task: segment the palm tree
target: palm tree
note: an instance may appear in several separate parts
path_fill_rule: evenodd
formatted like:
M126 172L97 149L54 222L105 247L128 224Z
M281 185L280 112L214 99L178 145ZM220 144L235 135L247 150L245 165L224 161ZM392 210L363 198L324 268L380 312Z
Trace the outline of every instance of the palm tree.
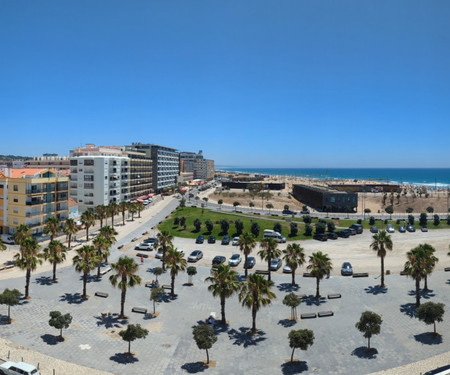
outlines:
M299 244L293 243L294 244L289 244L285 250L283 250L283 254L284 254L283 258L286 264L291 268L292 274L292 280L291 285L294 286L296 285L295 280L295 275L296 269L302 266L305 262L305 257L304 250Z
M390 235L388 235L386 231L383 230L376 234L372 237L374 241L370 244L370 248L377 252L377 256L381 258L381 287L383 288L385 287L384 280L384 259L386 255L386 250L392 250L393 246L392 240Z
M123 225L125 225L125 214L129 207L129 203L125 202L127 201L123 201L119 203L119 211L120 211L122 215Z
M56 240L51 240L47 248L44 249L44 259L49 261L53 266L53 276L52 281L55 282L57 281L56 276L56 269L57 265L63 262L66 258L67 248L61 242Z
M82 298L85 299L87 298L86 288L87 280L89 274L91 270L95 269L95 268L98 263L95 247L89 245L85 245L76 251L77 255L73 259L73 264L77 272L81 272L83 275L83 289Z
M78 228L76 223L74 219L70 219L70 218L66 220L63 228L63 232L65 233L68 238L68 248L70 251L71 247L71 243L72 235L74 235L78 232Z
M404 271L407 275L415 280L416 296L416 307L420 307L420 283L421 279L425 276L426 272L426 259L427 255L426 251L423 247L423 245L420 245L406 253L407 259L408 259L404 266Z
M44 228L44 234L49 234L50 236L50 242L54 240L54 239L58 234L60 230L60 224L59 220L55 217L51 217L46 220L46 224Z
M320 289L319 291L320 280L332 270L332 264L327 254L323 254L323 253L319 251L312 254L309 258L309 264L306 268L310 271L310 275L316 278L316 294L315 298L320 298Z
M230 266L222 264L215 268L211 268L211 276L206 278L205 281L212 284L208 286L208 290L212 293L214 297L219 297L221 306L221 323L226 325L225 310L225 300L230 297L236 292L240 289L240 283L237 278L238 274L236 271L232 270Z
M136 204L136 206L138 214L138 218L142 217L141 216L141 211L143 210L144 206L144 204L143 203L138 201Z
M166 252L171 245L172 247L172 243L173 237L167 230L164 230L157 234L157 237L159 245L159 246L158 250L162 252L163 253L162 262L162 266L164 272L165 270L165 262L166 264L165 256Z
M98 263L96 264L97 268L97 278L100 279L101 275L101 263L102 261L109 253L110 242L104 237L101 234L95 238L92 243L97 253Z
M137 211L137 207L136 203L130 203L128 207L129 214L130 212L132 216L132 221L134 221L134 215Z
M174 288L175 278L178 275L179 271L184 271L187 265L187 261L183 258L183 254L178 251L171 245L167 250L163 258L167 264L167 266L170 270L171 282L171 296L173 297L175 296L174 292Z
M107 206L108 208L108 212L111 217L111 226L114 227L114 216L119 213L119 208L117 204L118 203L112 202Z
M97 217L100 221L100 228L104 227L103 226L103 220L107 217L108 211L108 210L107 206L103 205L97 205L94 210Z
M101 228L99 232L101 236L102 236L109 242L109 246L107 247L111 247L117 240L115 236L119 234L118 233L113 227L107 225L102 228ZM108 264L108 261L109 251L106 251L104 254L105 263Z
M271 281L271 271L270 266L272 258L273 259L275 259L281 256L281 252L277 247L277 242L272 238L267 238L262 241L261 240L260 246L263 248L258 253L262 260L266 260L268 264L268 280Z
M38 264L42 264L42 255L39 251L40 247L37 241L31 237L23 240L21 244L22 251L14 255L16 265L20 268L26 270L25 299L29 298L29 287L30 283L31 271L36 270Z
M21 254L23 253L24 249L23 245L22 245L24 241L32 238L31 233L29 229L29 227L24 224L20 224L16 229L16 230L13 236L14 238L14 242L20 246L20 250Z
M242 304L242 306L248 307L252 312L252 327L251 331L253 335L256 333L256 317L257 313L261 307L269 305L271 302L271 300L276 298L276 296L270 289L273 284L271 281L267 280L266 281L262 275L255 274L251 274L245 283L242 283L241 288L239 294L239 300Z
M239 239L239 245L240 249L244 254L245 260L244 265L248 264L247 263L247 259L249 255L255 247L256 245L256 240L255 236L251 233L247 232L243 232L245 233L242 233ZM245 277L247 278L248 274L248 270L249 269L245 268Z
M93 226L95 223L95 215L90 211L88 210L82 213L80 220L85 227L86 229L86 241L90 240L89 239L89 228Z
M121 309L119 319L125 319L124 308L126 296L126 292L128 287L133 287L136 285L140 285L141 281L141 277L137 274L138 264L134 262L132 258L126 256L119 258L118 262L111 265L113 270L117 272L115 275L111 275L109 279L114 288L117 284L121 290Z
M426 254L425 261L425 272L426 270L424 277L424 286L423 290L428 292L428 282L427 284L428 275L432 273L434 269L436 264L439 260L434 254L435 253L435 249L434 247L426 243L418 246L422 246Z

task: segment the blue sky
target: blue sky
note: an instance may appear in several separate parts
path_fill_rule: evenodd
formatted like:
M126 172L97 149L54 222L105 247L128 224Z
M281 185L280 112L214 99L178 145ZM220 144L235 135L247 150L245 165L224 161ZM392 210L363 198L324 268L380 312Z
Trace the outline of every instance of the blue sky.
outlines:
M1 154L41 155L51 151L65 156L71 148L89 143L100 145L121 145L133 142L156 143L186 151L200 151L220 165L264 167L449 167L450 111L450 1L280 0L187 0L135 1L112 0L41 1L2 0L0 5L0 124L2 131Z

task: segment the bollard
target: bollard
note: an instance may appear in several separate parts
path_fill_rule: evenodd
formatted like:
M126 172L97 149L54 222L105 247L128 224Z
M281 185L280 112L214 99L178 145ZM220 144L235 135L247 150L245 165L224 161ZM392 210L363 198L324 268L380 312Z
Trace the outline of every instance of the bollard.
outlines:
M53 375L55 375L55 369L53 369Z
M39 371L39 365L40 365L38 361L37 368Z

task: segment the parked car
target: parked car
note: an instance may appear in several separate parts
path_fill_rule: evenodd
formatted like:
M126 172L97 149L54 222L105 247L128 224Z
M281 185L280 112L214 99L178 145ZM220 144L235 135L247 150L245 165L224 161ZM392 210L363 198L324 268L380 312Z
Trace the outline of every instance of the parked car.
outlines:
M149 243L150 243L154 245L154 246L158 245L158 239L156 238L148 238L146 239L142 242Z
M6 361L0 365L0 374L11 375L40 375L40 373L37 368L33 365L23 362L18 362Z
M241 255L237 253L236 253L232 255L229 260L228 263L230 266L236 266L240 264L241 260Z
M308 210L302 210L300 213L300 214L305 215L309 215L310 213L310 211Z
M12 235L6 234L2 234L1 237L2 242L6 244L12 244L16 243L14 241L14 237Z
M282 211L282 214L285 215L296 215L296 212L288 209L286 209Z
M350 262L344 262L342 265L341 271L341 275L344 276L349 276L353 275L353 270Z
M276 271L281 267L282 263L281 259L279 258L275 258L277 259L272 259L270 263L270 270L272 271Z
M215 266L222 264L226 261L226 257L224 256L218 255L214 257L212 261L212 265Z
M250 256L251 257L248 257L246 262L244 264L244 269L250 269L254 267L255 263L256 263L255 258Z
M228 235L224 235L221 241L222 246L223 245L228 245L230 242L230 237Z
M327 235L323 233L318 233L320 234L316 234L312 237L315 239L321 241L327 241L328 237Z
M415 232L415 227L413 225L409 224L408 226L407 224L406 230L409 232Z
M357 231L353 228L350 227L346 230L348 231L351 236L352 234L352 236L357 234Z
M283 273L292 273L292 270L290 266L286 264L283 268Z
M185 253L183 249L176 249L176 251L180 253L180 255L181 253L183 257Z
M151 243L147 243L143 242L135 246L135 250L152 251L154 250L153 244Z
M393 225L392 224L388 224L386 228L387 232L390 233L394 233L395 231L395 229Z
M155 258L158 259L162 259L163 257L163 252L160 250L159 249L155 255Z
M342 230L338 232L337 233L338 237L344 238L348 238L350 235L349 231L347 230Z
M421 231L424 232L428 232L428 228L426 227L421 227Z
M406 231L405 227L403 226L399 226L399 232L401 233L405 233Z
M362 234L363 232L363 226L360 224L354 223L356 224L353 224L349 227L351 228L355 230L356 230L356 234Z
M204 237L203 235L199 235L196 239L196 244L203 244L204 242Z
M334 232L329 232L327 235L328 239L330 239L334 240L338 238L338 235Z
M201 250L195 250L193 251L192 251L188 258L188 261L191 262L196 262L201 259L202 259L203 255L203 254Z
M239 237L234 237L232 242L232 246L238 246L239 244Z
M370 232L373 233L378 233L378 228L376 226L372 226L370 229Z
M209 244L213 244L217 241L216 240L215 236L209 236L208 238L208 242Z

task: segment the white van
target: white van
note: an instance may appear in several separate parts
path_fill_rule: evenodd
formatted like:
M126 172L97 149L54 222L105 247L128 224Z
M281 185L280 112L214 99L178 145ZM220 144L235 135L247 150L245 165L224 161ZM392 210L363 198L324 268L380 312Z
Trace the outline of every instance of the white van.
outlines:
M273 230L270 230L266 229L263 234L263 238L272 238L277 242L281 243L285 243L286 242L286 238L281 235L280 233Z
M12 244L16 243L14 241L14 237L12 235L6 234L2 234L1 237L2 242L6 244Z

